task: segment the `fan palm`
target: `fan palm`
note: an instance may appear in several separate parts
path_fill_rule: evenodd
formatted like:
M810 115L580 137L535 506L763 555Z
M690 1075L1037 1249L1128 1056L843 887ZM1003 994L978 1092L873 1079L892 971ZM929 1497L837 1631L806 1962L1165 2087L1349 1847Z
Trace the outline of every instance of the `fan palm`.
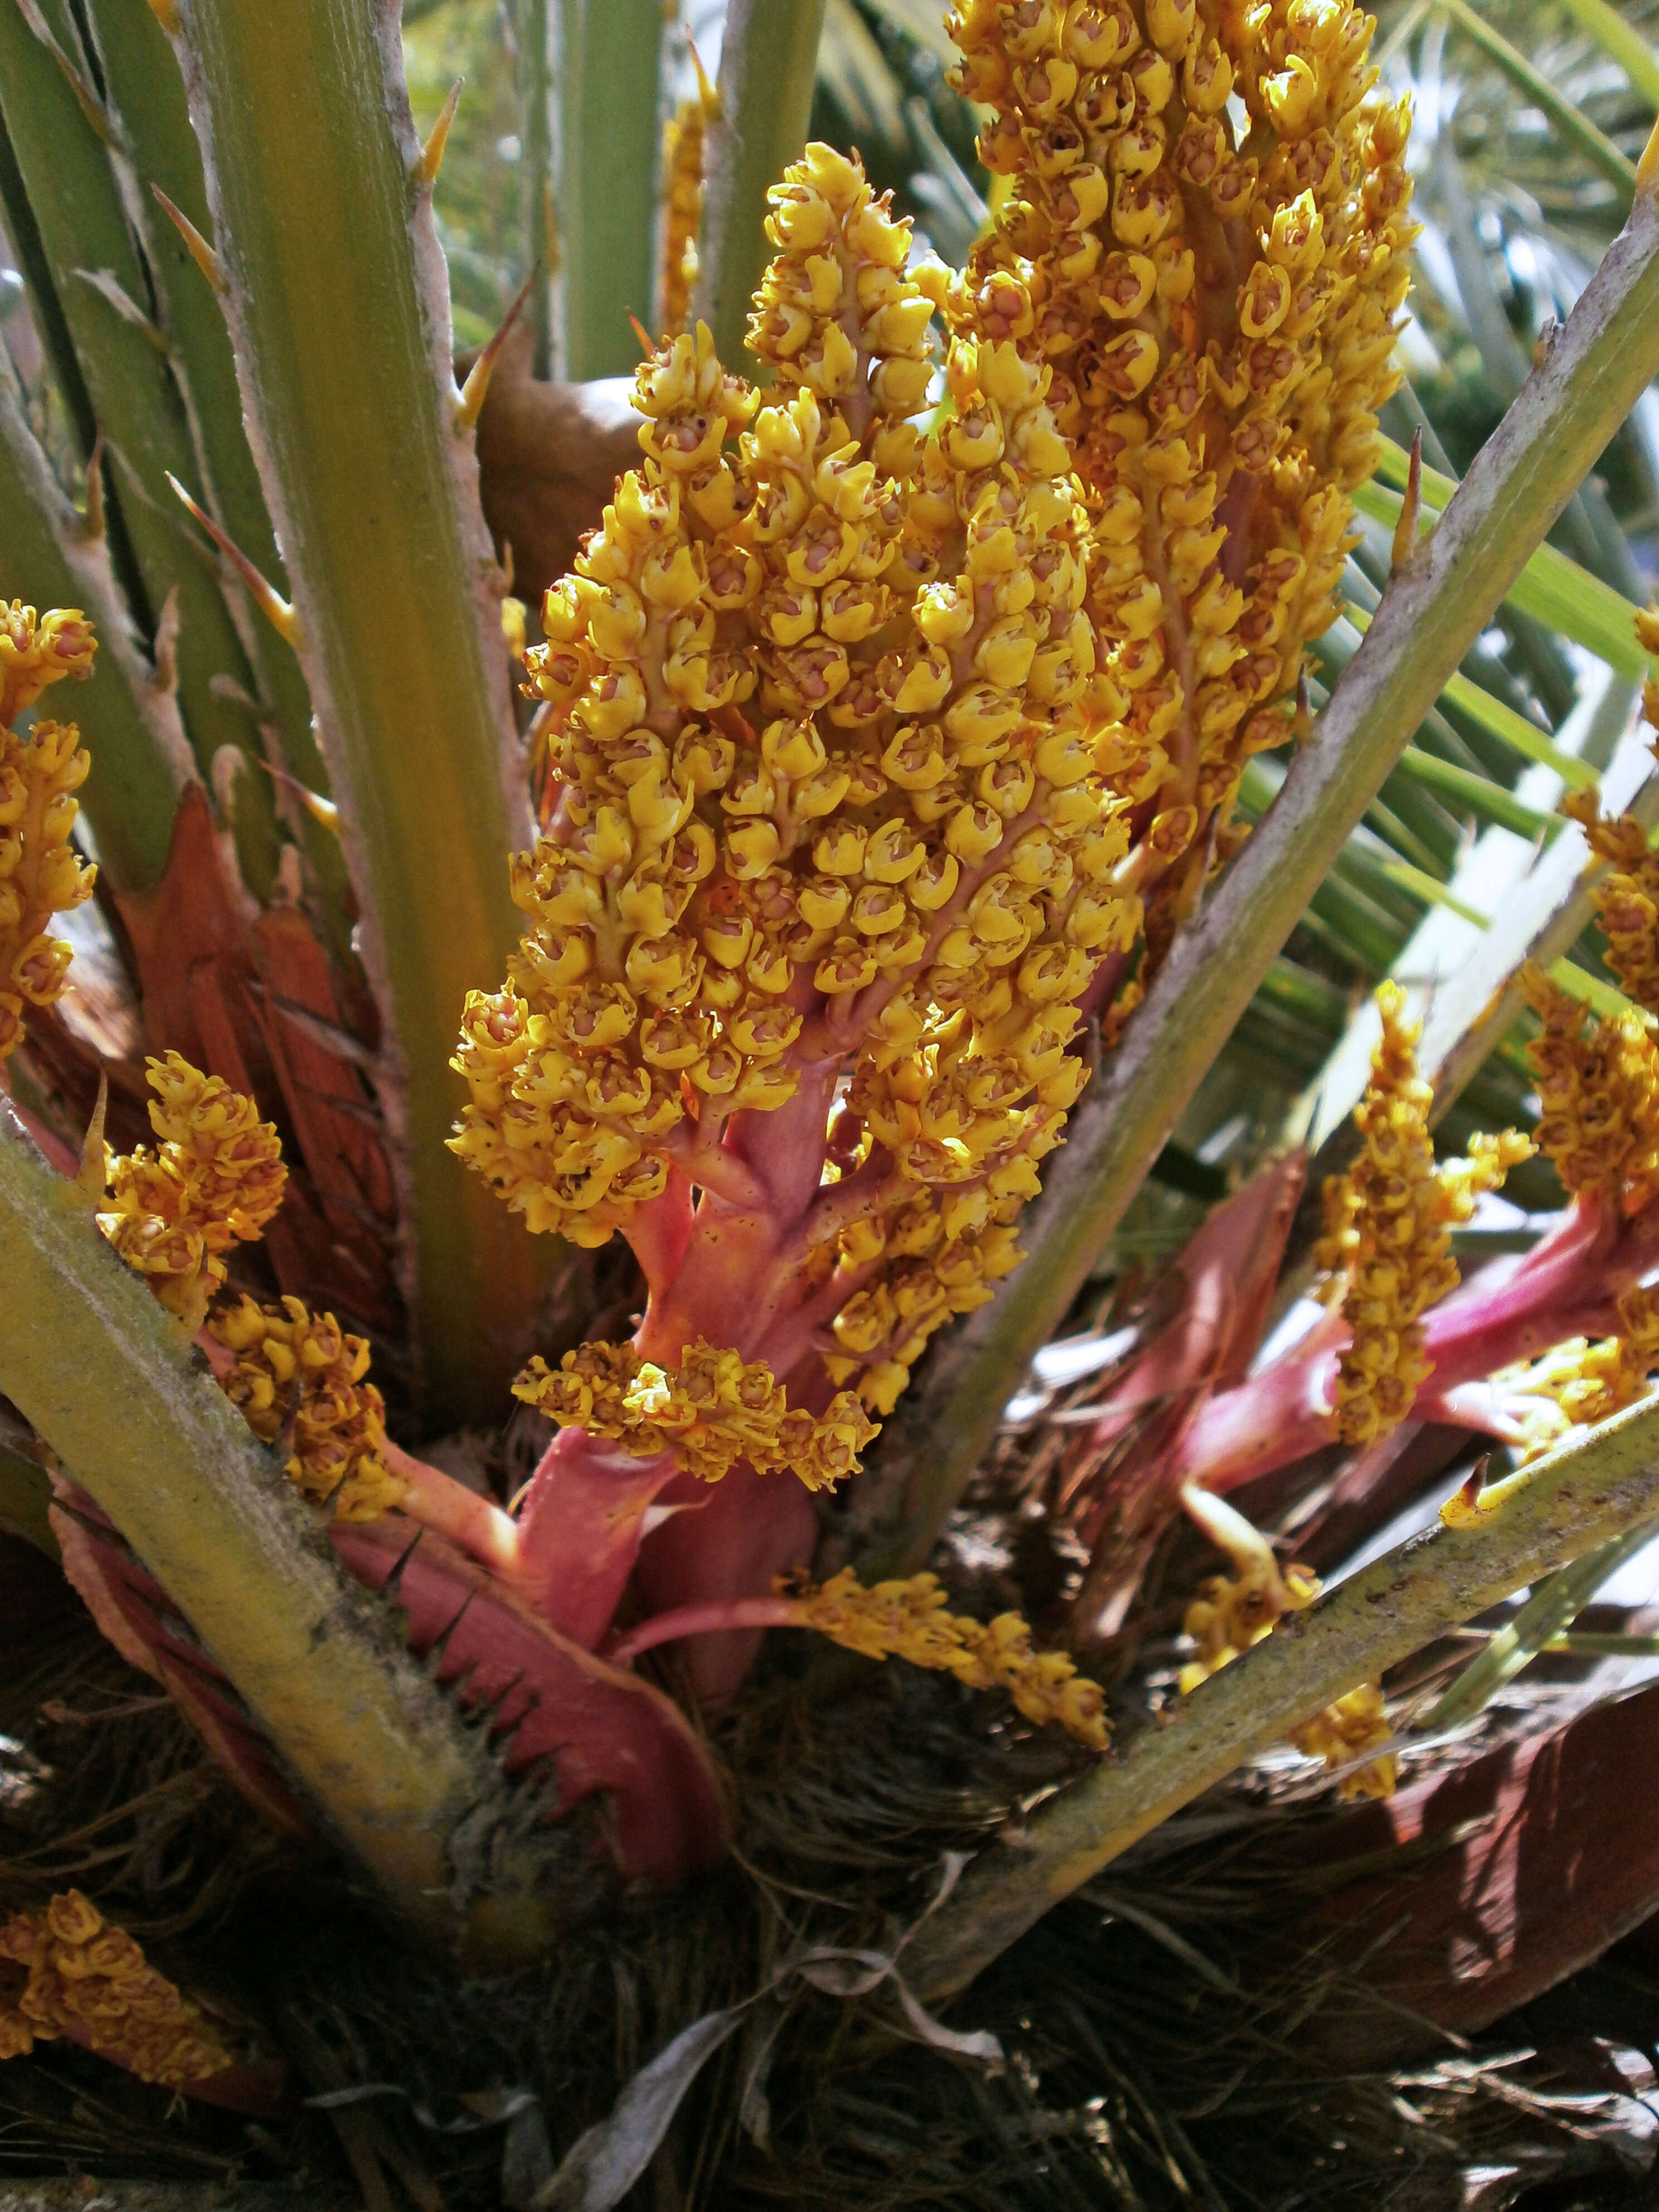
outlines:
M1659 807L1632 726L1652 645L1639 557L1652 504L1659 219L1641 151L1655 89L1623 17L1575 0L1557 21L1412 8L1383 25L1391 89L1415 94L1424 246L1408 382L1388 368L1404 287L1407 107L1366 100L1362 20L1340 6L732 6L710 88L660 36L655 1L519 0L505 15L460 3L404 10L309 1L272 21L210 0L0 7L0 208L24 278L0 391L9 802L19 823L1 1000L0 1386L18 1409L0 1462L9 1522L60 1550L98 1625L180 1705L269 1821L326 1827L385 1905L476 1965L517 1966L596 1924L626 1947L604 1869L667 1887L719 1862L734 1812L698 1718L738 1698L758 1630L811 1627L869 1659L897 1656L1099 1747L1109 1703L1125 1746L992 1844L905 1953L916 2002L937 2002L1242 1762L1286 1741L1385 1791L1401 1747L1377 1684L1438 1638L1531 1585L1433 1723L1477 1711L1566 1626L1659 1512L1649 1462L1651 929L1646 822ZM8 1936L22 2020L135 2062L62 1994L100 1936L85 1901L27 1906ZM1497 1438L1522 1471L1475 1469L1427 1545L1390 1553L1318 1601L1267 1528L1334 1565L1474 1439ZM934 1570L1024 1521L1048 1553L1024 1617L949 1611ZM559 2182L568 2202L613 2203L657 2148L626 2100ZM1452 1294L1510 1170L1508 1267ZM1280 1307L1322 1270L1333 1310L1298 1344L1261 1345ZM1158 1640L1184 1618L1195 1655L1164 1726ZM37 697L65 674L91 770ZM77 787L99 892L67 855Z

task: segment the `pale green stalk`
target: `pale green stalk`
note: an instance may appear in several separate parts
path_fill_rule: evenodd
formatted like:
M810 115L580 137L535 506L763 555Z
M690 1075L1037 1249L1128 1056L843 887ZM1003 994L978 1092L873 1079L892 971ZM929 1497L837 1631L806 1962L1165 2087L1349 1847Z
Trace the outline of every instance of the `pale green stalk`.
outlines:
M478 502L473 441L453 386L447 279L403 83L398 12L392 0L290 0L282 8L184 0L176 40L204 161L245 416L293 585L295 636L343 822L364 959L385 1025L377 1086L394 1147L407 1289L436 1414L499 1419L504 1384L535 1325L538 1293L561 1248L532 1240L445 1146L461 1093L447 1067L468 988L496 988L515 931L507 887L507 851L527 835L527 803L499 623L501 583Z
M741 362L751 300L773 251L765 235L766 192L801 152L806 138L825 0L730 0L723 37L719 78L720 113L712 125L695 314L710 325L721 359L733 367Z
M906 1954L906 1980L927 2003L961 1990L1048 1910L1207 1789L1328 1705L1506 1596L1650 1520L1659 1504L1659 1401L1649 1401L1543 1460L1473 1528L1437 1526L1359 1571L1301 1613L1285 1616L1275 1632L1148 1726L1115 1758L1046 1802L1008 1843L994 1844L972 1867L949 1903L921 1926Z
M548 380L552 373L554 346L554 265L555 253L551 131L553 90L551 60L553 0L523 0L519 32L519 64L524 82L524 124L521 155L524 178L526 269L532 288L527 317L532 337L532 374L537 380Z
M449 1844L464 1821L472 1832L508 1815L508 1794L483 1740L401 1644L391 1608L354 1585L338 1567L311 1510L205 1370L191 1339L100 1237L83 1193L41 1163L5 1102L0 1105L0 1386L70 1474L93 1497L167 1592L230 1680L299 1785L404 1918L451 1943L465 1936L472 1901L461 1893ZM480 1899L477 1911L495 1925L504 1909Z
M559 137L556 190L563 328L562 376L570 382L631 373L641 356L629 315L649 325L653 313L661 40L664 17L660 0L557 0L559 48L556 90Z
M49 1516L50 1480L38 1461L0 1435L0 1534L21 1539L49 1558L58 1558L58 1548Z
M107 149L48 49L29 27L15 0L0 3L0 103L57 301L86 391L105 441L108 490L136 561L141 603L133 609L143 629L158 621L169 595L176 593L179 707L203 780L211 781L216 755L229 746L246 763L235 798L235 842L243 874L255 896L268 897L275 883L279 842L272 783L258 766L264 750L257 720L234 695L251 696L257 683L223 593L210 550L205 552L167 485L169 471L187 483L198 478L196 447L162 334L149 316L149 292ZM70 26L61 16L60 50L74 58Z
M1416 1725L1425 1735L1455 1728L1477 1717L1498 1692L1559 1635L1620 1566L1654 1539L1654 1522L1644 1520L1545 1578L1512 1619L1490 1638L1474 1661L1457 1675Z
M1031 1256L934 1356L884 1435L878 1466L854 1508L866 1540L860 1565L867 1575L902 1571L923 1562L1034 1354L1057 1328L1162 1147L1343 845L1426 712L1525 563L1659 367L1659 210L1645 192L1558 337L1473 465L1436 530L1392 580L1377 614L1266 818L1255 830L1200 919L1177 942L1104 1075L1081 1100L1021 1234Z

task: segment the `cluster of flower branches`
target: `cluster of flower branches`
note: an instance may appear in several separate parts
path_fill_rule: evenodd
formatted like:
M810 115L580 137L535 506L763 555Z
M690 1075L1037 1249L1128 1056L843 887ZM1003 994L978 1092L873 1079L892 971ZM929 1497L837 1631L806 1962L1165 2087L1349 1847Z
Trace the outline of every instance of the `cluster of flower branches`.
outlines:
M231 1290L231 1255L276 1213L285 1176L275 1131L248 1101L174 1054L150 1064L157 1147L104 1160L99 1224L201 1346L254 1433L275 1447L352 1572L380 1589L411 1559L463 1607L478 1678L532 1686L588 1788L611 1785L592 1731L654 1728L718 1803L704 1749L633 1662L680 1639L696 1696L729 1696L766 1627L805 1626L862 1654L938 1668L1101 1747L1103 1693L1012 1613L982 1626L951 1613L936 1580L807 1583L821 1493L849 1480L933 1336L1014 1268L1017 1222L1089 1076L1239 834L1231 811L1249 757L1305 734L1304 652L1331 619L1407 284L1406 110L1376 94L1370 20L1344 0L972 0L955 23L963 89L992 110L984 152L1009 189L966 275L908 266L908 235L851 159L815 144L776 186L749 342L772 380L759 392L719 359L707 328L667 335L637 372L641 455L542 612L544 641L525 657L548 770L537 842L509 865L524 933L500 988L471 994L454 1063L470 1093L452 1147L532 1231L632 1247L648 1292L633 1340L531 1361L515 1390L558 1430L511 1511L393 1445L362 1341L295 1297L269 1304ZM1157 1439L1073 1500L1093 1553L1074 1618L1083 1644L1120 1624L1156 1535L1183 1507L1230 1559L1188 1611L1192 1688L1316 1594L1221 1495L1332 1442L1372 1446L1409 1416L1459 1422L1525 1448L1640 1395L1659 1336L1643 1275L1659 1252L1659 1058L1645 1013L1595 1018L1533 975L1543 1150L1573 1195L1560 1226L1526 1258L1460 1288L1449 1232L1534 1146L1510 1132L1437 1164L1403 998L1389 988L1355 1165L1325 1191L1328 1314L1297 1347L1251 1376L1246 1346L1199 1373L1154 1338L1102 1397L1103 1440L1158 1407ZM53 996L69 956L40 933L89 883L63 855L85 755L40 722L6 744L0 883L14 994ZM1659 886L1639 825L1587 816L1614 966L1639 1007L1659 1012ZM14 608L0 635L8 716L92 654L82 618ZM1368 1686L1307 1719L1295 1738L1364 1790L1392 1784L1381 1692ZM102 1620L112 1566L79 1539L70 1556ZM698 118L682 126L688 216Z
M705 328L665 339L637 374L641 456L543 613L544 642L526 658L549 767L541 837L510 869L526 931L501 988L471 998L456 1064L471 1094L453 1146L532 1230L631 1243L650 1293L635 1340L532 1364L519 1393L562 1425L512 1517L389 1445L361 1344L301 1304L227 1297L224 1255L268 1220L282 1189L273 1136L249 1104L176 1060L153 1068L158 1152L110 1162L106 1231L201 1340L231 1397L336 1522L401 1514L489 1571L551 1633L602 1653L619 1617L742 1628L744 1605L815 1605L825 1625L862 1601L760 1595L811 1557L814 1492L848 1478L937 1329L987 1300L1019 1257L1014 1225L1088 1076L1085 1024L1099 1014L1109 1045L1175 926L1236 841L1228 819L1245 758L1293 733L1304 645L1332 618L1354 484L1368 472L1405 272L1404 114L1370 96L1369 21L1341 0L1230 13L1023 0L959 21L963 86L996 109L985 150L1013 186L967 278L908 267L908 234L849 159L813 145L772 193L773 262L757 295L749 343L773 380L763 394L720 362ZM1019 1623L949 1630L930 1589L908 1595L884 1649L916 1655L948 1642L957 1673L1100 1739L1099 1698ZM699 1694L730 1692L753 1639L698 1635L687 1668Z
M633 1354L665 1379L702 1343L734 1354L775 1436L738 1472L777 1463L781 1425L857 1400L884 1415L936 1329L987 1299L1018 1257L1013 1225L1088 1074L1079 1033L1094 1011L1111 1039L1174 926L1233 842L1227 822L1245 758L1293 733L1304 645L1333 617L1354 483L1368 473L1406 268L1405 113L1370 96L1366 20L1349 8L1269 9L1212 22L1198 10L1032 3L961 20L964 88L998 107L986 153L1014 185L967 279L907 267L907 239L849 161L815 146L773 194L776 258L758 294L750 343L775 380L764 400L729 374L701 331L647 360L637 380L643 453L568 580L550 594L531 685L553 712L546 827L512 880L529 927L501 992L473 997L457 1063L472 1093L455 1146L532 1225L594 1243L619 1229L640 1258L650 1293ZM741 1480L645 1540L639 1583L648 1610L743 1596L806 1554L813 1530L795 1492ZM556 1516L559 1482L582 1483L580 1428L537 1476L525 1512ZM933 308L946 321L941 406L921 431ZM643 1453L668 1437L634 1409L598 1425ZM535 1395L562 1420L582 1409L570 1362ZM1251 118L1249 149L1235 143L1234 92ZM732 1679L699 1656L707 1689Z

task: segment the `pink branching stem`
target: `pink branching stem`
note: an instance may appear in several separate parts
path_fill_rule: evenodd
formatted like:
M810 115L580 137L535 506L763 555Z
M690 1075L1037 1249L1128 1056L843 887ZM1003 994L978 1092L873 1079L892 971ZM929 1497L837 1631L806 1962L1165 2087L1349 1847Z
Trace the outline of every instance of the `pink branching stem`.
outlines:
M623 1667L647 1650L669 1642L710 1632L805 1625L801 1601L784 1597L746 1597L691 1605L659 1614L617 1638L601 1654L609 1664Z
M413 1457L388 1439L380 1452L386 1466L406 1485L399 1510L429 1529L446 1536L460 1549L507 1581L517 1582L520 1574L519 1526L500 1506L424 1462Z
M1128 969L1130 955L1119 951L1109 955L1097 967L1077 1001L1079 1011L1086 1018L1091 1015L1103 1015L1115 1000Z
M684 1124L668 1139L664 1150L689 1186L695 1186L739 1210L757 1211L766 1204L768 1193L761 1181L737 1153L720 1139L723 1131L711 1135L698 1127L690 1137Z
M635 1565L654 1502L680 1471L672 1451L636 1456L618 1445L574 1427L562 1430L549 1446L524 1494L515 1533L519 1577L530 1600L550 1626L586 1649L595 1649L606 1632Z
M859 1222L869 1218L899 1202L913 1187L892 1164L890 1156L879 1147L872 1158L841 1182L822 1188L807 1218L813 1243L825 1241Z
M1431 1310L1424 1321L1425 1349L1433 1366L1412 1409L1419 1418L1454 1419L1507 1437L1514 1426L1497 1397L1474 1389L1494 1372L1573 1336L1606 1334L1617 1329L1616 1299L1653 1263L1654 1235L1633 1236L1593 1197L1579 1197L1549 1235L1522 1259L1497 1263ZM1350 1339L1339 1315L1332 1315L1287 1355L1237 1389L1217 1395L1195 1418L1179 1449L1184 1476L1212 1490L1226 1491L1275 1471L1329 1442L1339 1357Z
M878 1273L883 1262L879 1256L854 1267L839 1266L823 1285L779 1315L761 1343L759 1353L780 1378L787 1376L819 1346L833 1349L834 1340L825 1335L836 1313ZM792 1391L790 1403L801 1402Z
M667 1186L658 1198L637 1206L624 1236L641 1268L651 1298L665 1295L684 1257L693 1228L692 1185L695 1179L677 1159L671 1165Z
M680 1265L659 1296L655 1291L635 1341L643 1354L666 1365L677 1364L688 1343L702 1337L750 1358L797 1289L806 1243L808 1217L821 1185L830 1106L838 1071L835 1062L817 1062L801 1068L795 1097L771 1112L744 1111L730 1117L719 1151L743 1181L727 1180L726 1189L742 1191L741 1203L712 1182L705 1185Z

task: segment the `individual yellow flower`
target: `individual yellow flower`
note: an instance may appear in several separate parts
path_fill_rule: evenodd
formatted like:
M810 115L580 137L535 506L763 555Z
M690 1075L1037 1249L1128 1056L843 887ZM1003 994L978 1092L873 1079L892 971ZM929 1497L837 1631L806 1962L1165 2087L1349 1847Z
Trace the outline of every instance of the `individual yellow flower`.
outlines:
M83 680L90 673L96 647L90 623L79 609L53 610L39 617L33 608L15 600L8 604L0 600L0 726L9 730L47 687L68 677Z
M1340 1768L1390 1741L1392 1735L1379 1685L1370 1682L1346 1694L1291 1732L1291 1741L1305 1756L1323 1758L1328 1770ZM1390 1796L1396 1785L1400 1760L1392 1753L1370 1759L1342 1778L1338 1793L1344 1801Z
M26 1007L49 1006L64 992L72 947L47 933L53 915L76 908L92 894L97 871L80 860L70 840L79 806L74 794L88 773L89 761L75 725L39 719L25 736L10 726L52 683L89 674L96 644L79 610L56 610L38 619L33 607L0 602L0 1063L22 1042Z
M1198 1595L1188 1606L1183 1620L1183 1632L1197 1646L1195 1656L1181 1668L1179 1688L1184 1695L1267 1635L1285 1611L1304 1608L1318 1593L1319 1583L1304 1566L1291 1565L1271 1584L1246 1575L1208 1577L1200 1584Z
M1109 1738L1100 1686L1079 1674L1068 1654L1034 1651L1030 1628L1018 1613L1003 1613L987 1625L950 1613L937 1577L927 1572L864 1588L849 1568L816 1589L796 1589L783 1577L775 1587L797 1599L799 1625L812 1628L849 1650L878 1660L895 1656L921 1668L949 1672L972 1690L1006 1689L1024 1717L1040 1724L1056 1723L1093 1749L1104 1749Z
M1431 1365L1424 1352L1420 1316L1456 1285L1460 1275L1450 1253L1450 1227L1471 1218L1479 1194L1498 1188L1510 1167L1531 1155L1533 1144L1516 1132L1474 1138L1468 1159L1436 1165L1428 1123L1433 1089L1418 1075L1414 1049L1421 1026L1406 1022L1404 993L1391 981L1377 990L1383 1032L1374 1055L1370 1085L1353 1118L1364 1144L1354 1166L1324 1186L1325 1232L1315 1256L1329 1275L1353 1334L1339 1367L1333 1431L1344 1443L1368 1444L1404 1419Z
M96 1218L100 1230L123 1259L148 1279L159 1301L197 1329L212 1297L226 1279L225 1254L240 1240L257 1239L280 1206L287 1175L275 1126L260 1121L254 1102L196 1069L176 1051L148 1061L148 1080L157 1095L149 1110L159 1146L107 1159L108 1199Z
M286 1472L305 1496L331 1506L333 1517L349 1522L377 1519L401 1502L406 1485L385 1465L384 1401L379 1390L367 1381L370 1349L364 1340L343 1330L331 1314L314 1317L300 1297L289 1296L274 1306L245 1297L235 1305L216 1311L208 1325L214 1339L237 1357L221 1384L254 1433L267 1443L283 1438L290 1446Z
M206 2079L230 2066L233 2059L216 2029L171 1982L148 1964L138 1944L125 1931L109 1924L85 1896L74 1890L55 1896L44 1909L15 1912L0 1926L0 2059L27 2054L35 2045L69 2034L113 2056L143 2080L179 2088Z
M1304 1610L1319 1593L1320 1583L1305 1565L1292 1564L1281 1569L1268 1540L1227 1501L1191 1483L1182 1487L1182 1502L1185 1512L1230 1559L1232 1572L1204 1579L1185 1614L1182 1632L1196 1644L1195 1656L1182 1668L1178 1688L1184 1696L1267 1635L1287 1612Z

